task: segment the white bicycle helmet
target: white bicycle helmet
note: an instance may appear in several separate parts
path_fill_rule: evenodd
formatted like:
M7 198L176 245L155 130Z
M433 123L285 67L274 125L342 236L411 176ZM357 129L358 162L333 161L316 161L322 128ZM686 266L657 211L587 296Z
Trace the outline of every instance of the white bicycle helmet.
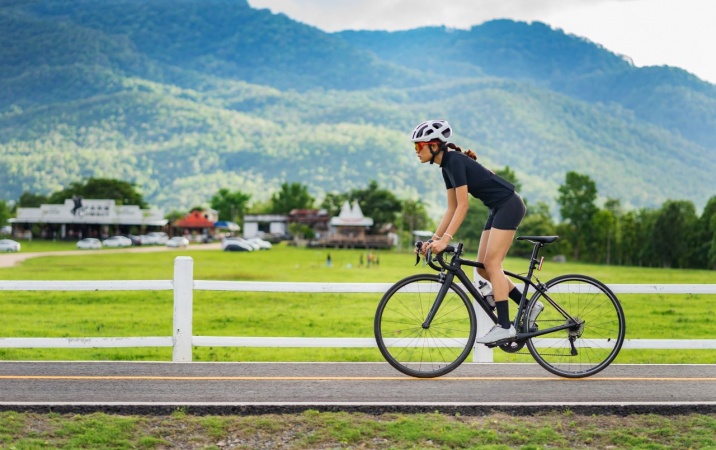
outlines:
M425 142L438 140L442 142L448 142L448 139L452 136L452 131L450 126L446 120L428 120L418 125L414 130L411 137L412 142Z

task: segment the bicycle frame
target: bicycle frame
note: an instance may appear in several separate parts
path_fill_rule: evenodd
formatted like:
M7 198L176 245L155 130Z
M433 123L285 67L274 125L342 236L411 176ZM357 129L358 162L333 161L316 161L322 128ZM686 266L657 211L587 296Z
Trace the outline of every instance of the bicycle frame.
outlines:
M514 340L528 339L566 329L578 327L581 323L576 320L548 296L546 287L540 282L535 283L532 279L534 270L542 266L542 260L536 259L542 244L535 242L528 271L525 276L504 270L505 275L513 279L522 281L524 285L522 295L514 321L514 325L518 332ZM484 297L476 288L462 268L463 265L478 268L484 268L484 264L476 261L460 258L464 244L460 243L457 247L449 246L443 253L435 255L435 260L437 260L441 267L436 266L428 259L428 264L434 269L439 271L443 284L429 313L422 327L428 329L453 280L456 276L473 298L494 323L498 322L497 317ZM566 318L566 324L532 332L520 333L519 322L525 312L529 287L534 288L538 292L558 311ZM445 263L441 255L446 252L452 252L453 255L449 263Z

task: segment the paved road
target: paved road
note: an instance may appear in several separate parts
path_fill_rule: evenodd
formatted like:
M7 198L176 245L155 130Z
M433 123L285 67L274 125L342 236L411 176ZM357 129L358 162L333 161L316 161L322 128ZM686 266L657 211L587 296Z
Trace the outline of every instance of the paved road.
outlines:
M0 410L72 411L81 412L101 410L140 413L166 413L180 406L196 413L219 413L294 412L310 409L377 412L392 411L444 411L483 414L489 410L529 413L546 409L625 413L638 412L682 413L689 412L716 413L716 365L613 365L594 377L577 380L559 378L550 374L535 364L464 364L450 375L437 379L420 380L404 376L385 363L143 363L121 362L0 362Z
M60 251L36 252L0 253L0 268L11 267L28 259L37 257L54 256L92 255L106 255L116 253L140 253L166 251L170 251L181 252L199 250L221 250L221 243L213 243L209 244L194 244L182 249L170 248L162 245L152 246L143 246L118 249L84 250L70 250Z

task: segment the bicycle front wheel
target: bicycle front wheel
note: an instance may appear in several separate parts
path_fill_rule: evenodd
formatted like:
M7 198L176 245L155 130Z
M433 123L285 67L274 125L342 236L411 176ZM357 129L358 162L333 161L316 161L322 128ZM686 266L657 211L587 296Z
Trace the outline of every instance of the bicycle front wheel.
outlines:
M545 308L536 318L536 325L540 331L555 327L571 325L567 328L527 340L527 346L534 359L544 368L554 374L570 378L577 378L591 376L602 370L612 362L622 347L625 335L625 317L621 306L617 298L607 286L595 279L581 275L565 275L546 282L547 292L537 292L529 302L526 318L539 300Z
M476 332L476 322L475 313L471 302L463 290L454 283L451 284L429 326L425 321L438 296L442 284L437 275L420 274L405 278L394 285L385 293L378 306L375 317L374 330L377 344L384 357L394 368L407 375L422 378L438 377L446 374L458 367L468 356L474 343Z

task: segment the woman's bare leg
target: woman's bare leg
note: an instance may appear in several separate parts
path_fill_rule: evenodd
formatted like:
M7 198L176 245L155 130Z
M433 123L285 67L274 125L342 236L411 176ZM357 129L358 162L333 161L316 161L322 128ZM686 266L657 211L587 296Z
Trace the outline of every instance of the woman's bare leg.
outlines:
M510 232L512 233L507 242L507 248L503 251L504 255L500 260L500 265L498 273L502 274L502 263L511 244L516 230L501 230L492 228L492 229L482 231L477 257L477 261L480 262L485 263L485 259L490 243L491 230L494 230L498 232ZM486 268L478 268L477 271L479 275L492 283L490 276ZM509 293L515 286L513 282L508 278L503 276L503 277L507 282L507 292ZM492 253L500 253L499 249L497 249L492 251ZM504 236L503 238L498 238L498 240L504 240ZM494 284L493 286L493 292L494 290ZM499 298L496 295L495 298ZM504 299L501 296L500 299Z
M510 281L503 273L503 262L512 243L516 230L504 230L493 228L489 231L489 236L483 257L483 262L486 269L487 278L492 285L495 301L508 300L508 294L514 285Z

